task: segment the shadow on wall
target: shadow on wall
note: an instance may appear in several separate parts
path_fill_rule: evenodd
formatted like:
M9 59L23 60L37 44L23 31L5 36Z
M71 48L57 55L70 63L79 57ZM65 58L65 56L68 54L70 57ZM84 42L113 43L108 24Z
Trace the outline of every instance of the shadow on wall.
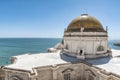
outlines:
M111 59L111 57L106 57L104 58L91 59L88 59L86 60L87 62L92 64L95 65L99 65L108 63Z
M99 65L108 63L111 59L111 57L105 57L103 58L90 59L83 60L91 64L95 65ZM78 59L74 57L70 57L70 56L64 54L60 54L61 59L67 62L71 62L80 61L84 61L79 59Z
M74 57L71 57L67 55L63 54L60 54L61 59L67 62L68 62L80 61L81 60Z

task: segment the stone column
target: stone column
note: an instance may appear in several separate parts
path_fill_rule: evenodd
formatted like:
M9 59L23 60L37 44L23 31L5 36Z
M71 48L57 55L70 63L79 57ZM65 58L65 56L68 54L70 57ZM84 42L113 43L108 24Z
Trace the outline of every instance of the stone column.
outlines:
M51 68L53 71L53 80L57 80L57 68L58 70L59 66L54 66Z

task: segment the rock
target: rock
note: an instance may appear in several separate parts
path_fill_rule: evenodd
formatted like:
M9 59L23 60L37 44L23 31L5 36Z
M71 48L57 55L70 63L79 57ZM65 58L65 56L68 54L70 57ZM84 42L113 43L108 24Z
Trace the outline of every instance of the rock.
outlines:
M120 42L116 43L114 43L114 45L119 46L120 46Z

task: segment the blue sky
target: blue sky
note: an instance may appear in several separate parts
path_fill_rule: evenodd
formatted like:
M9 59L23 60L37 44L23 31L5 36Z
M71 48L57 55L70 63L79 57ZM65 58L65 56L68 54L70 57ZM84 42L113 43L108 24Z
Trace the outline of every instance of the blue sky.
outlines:
M63 35L64 29L67 28L68 24L72 21L71 20L82 14L87 12L88 14L97 18L102 24L104 28L107 26L109 26L109 39L120 39L120 14L120 0L0 0L0 37L55 37L53 38L62 37Z

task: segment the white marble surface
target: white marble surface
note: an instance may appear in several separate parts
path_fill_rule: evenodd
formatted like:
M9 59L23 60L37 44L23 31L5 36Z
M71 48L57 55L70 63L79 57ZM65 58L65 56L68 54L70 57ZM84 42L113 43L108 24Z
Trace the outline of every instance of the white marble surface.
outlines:
M5 66L7 68L18 69L23 70L27 70L32 71L32 68L37 67L51 65L59 64L63 63L67 63L73 61L79 61L75 58L69 57L61 53L39 53L35 54L28 54L16 56L13 56L17 58L17 59L16 63ZM115 56L119 56L120 54L120 50L118 50L112 49L112 53L113 57L110 58L110 57L95 59L90 59L86 60L87 62L93 64L93 65L103 69L109 72L112 72L117 74L120 75L120 58Z
M32 71L32 68L37 67L43 66L52 65L58 64L65 63L73 61L77 61L76 60L75 58L72 58L60 53L40 53L36 54L26 54L17 56L13 56L17 58L17 59L16 63L5 66L6 68L17 69L23 70Z
M88 60L86 61L93 64L93 65L103 69L103 70L107 70L106 71L114 73L120 75L120 57L115 57L120 55L120 50L118 50L112 49L112 53L113 57L109 58L111 57L102 58L90 60Z

